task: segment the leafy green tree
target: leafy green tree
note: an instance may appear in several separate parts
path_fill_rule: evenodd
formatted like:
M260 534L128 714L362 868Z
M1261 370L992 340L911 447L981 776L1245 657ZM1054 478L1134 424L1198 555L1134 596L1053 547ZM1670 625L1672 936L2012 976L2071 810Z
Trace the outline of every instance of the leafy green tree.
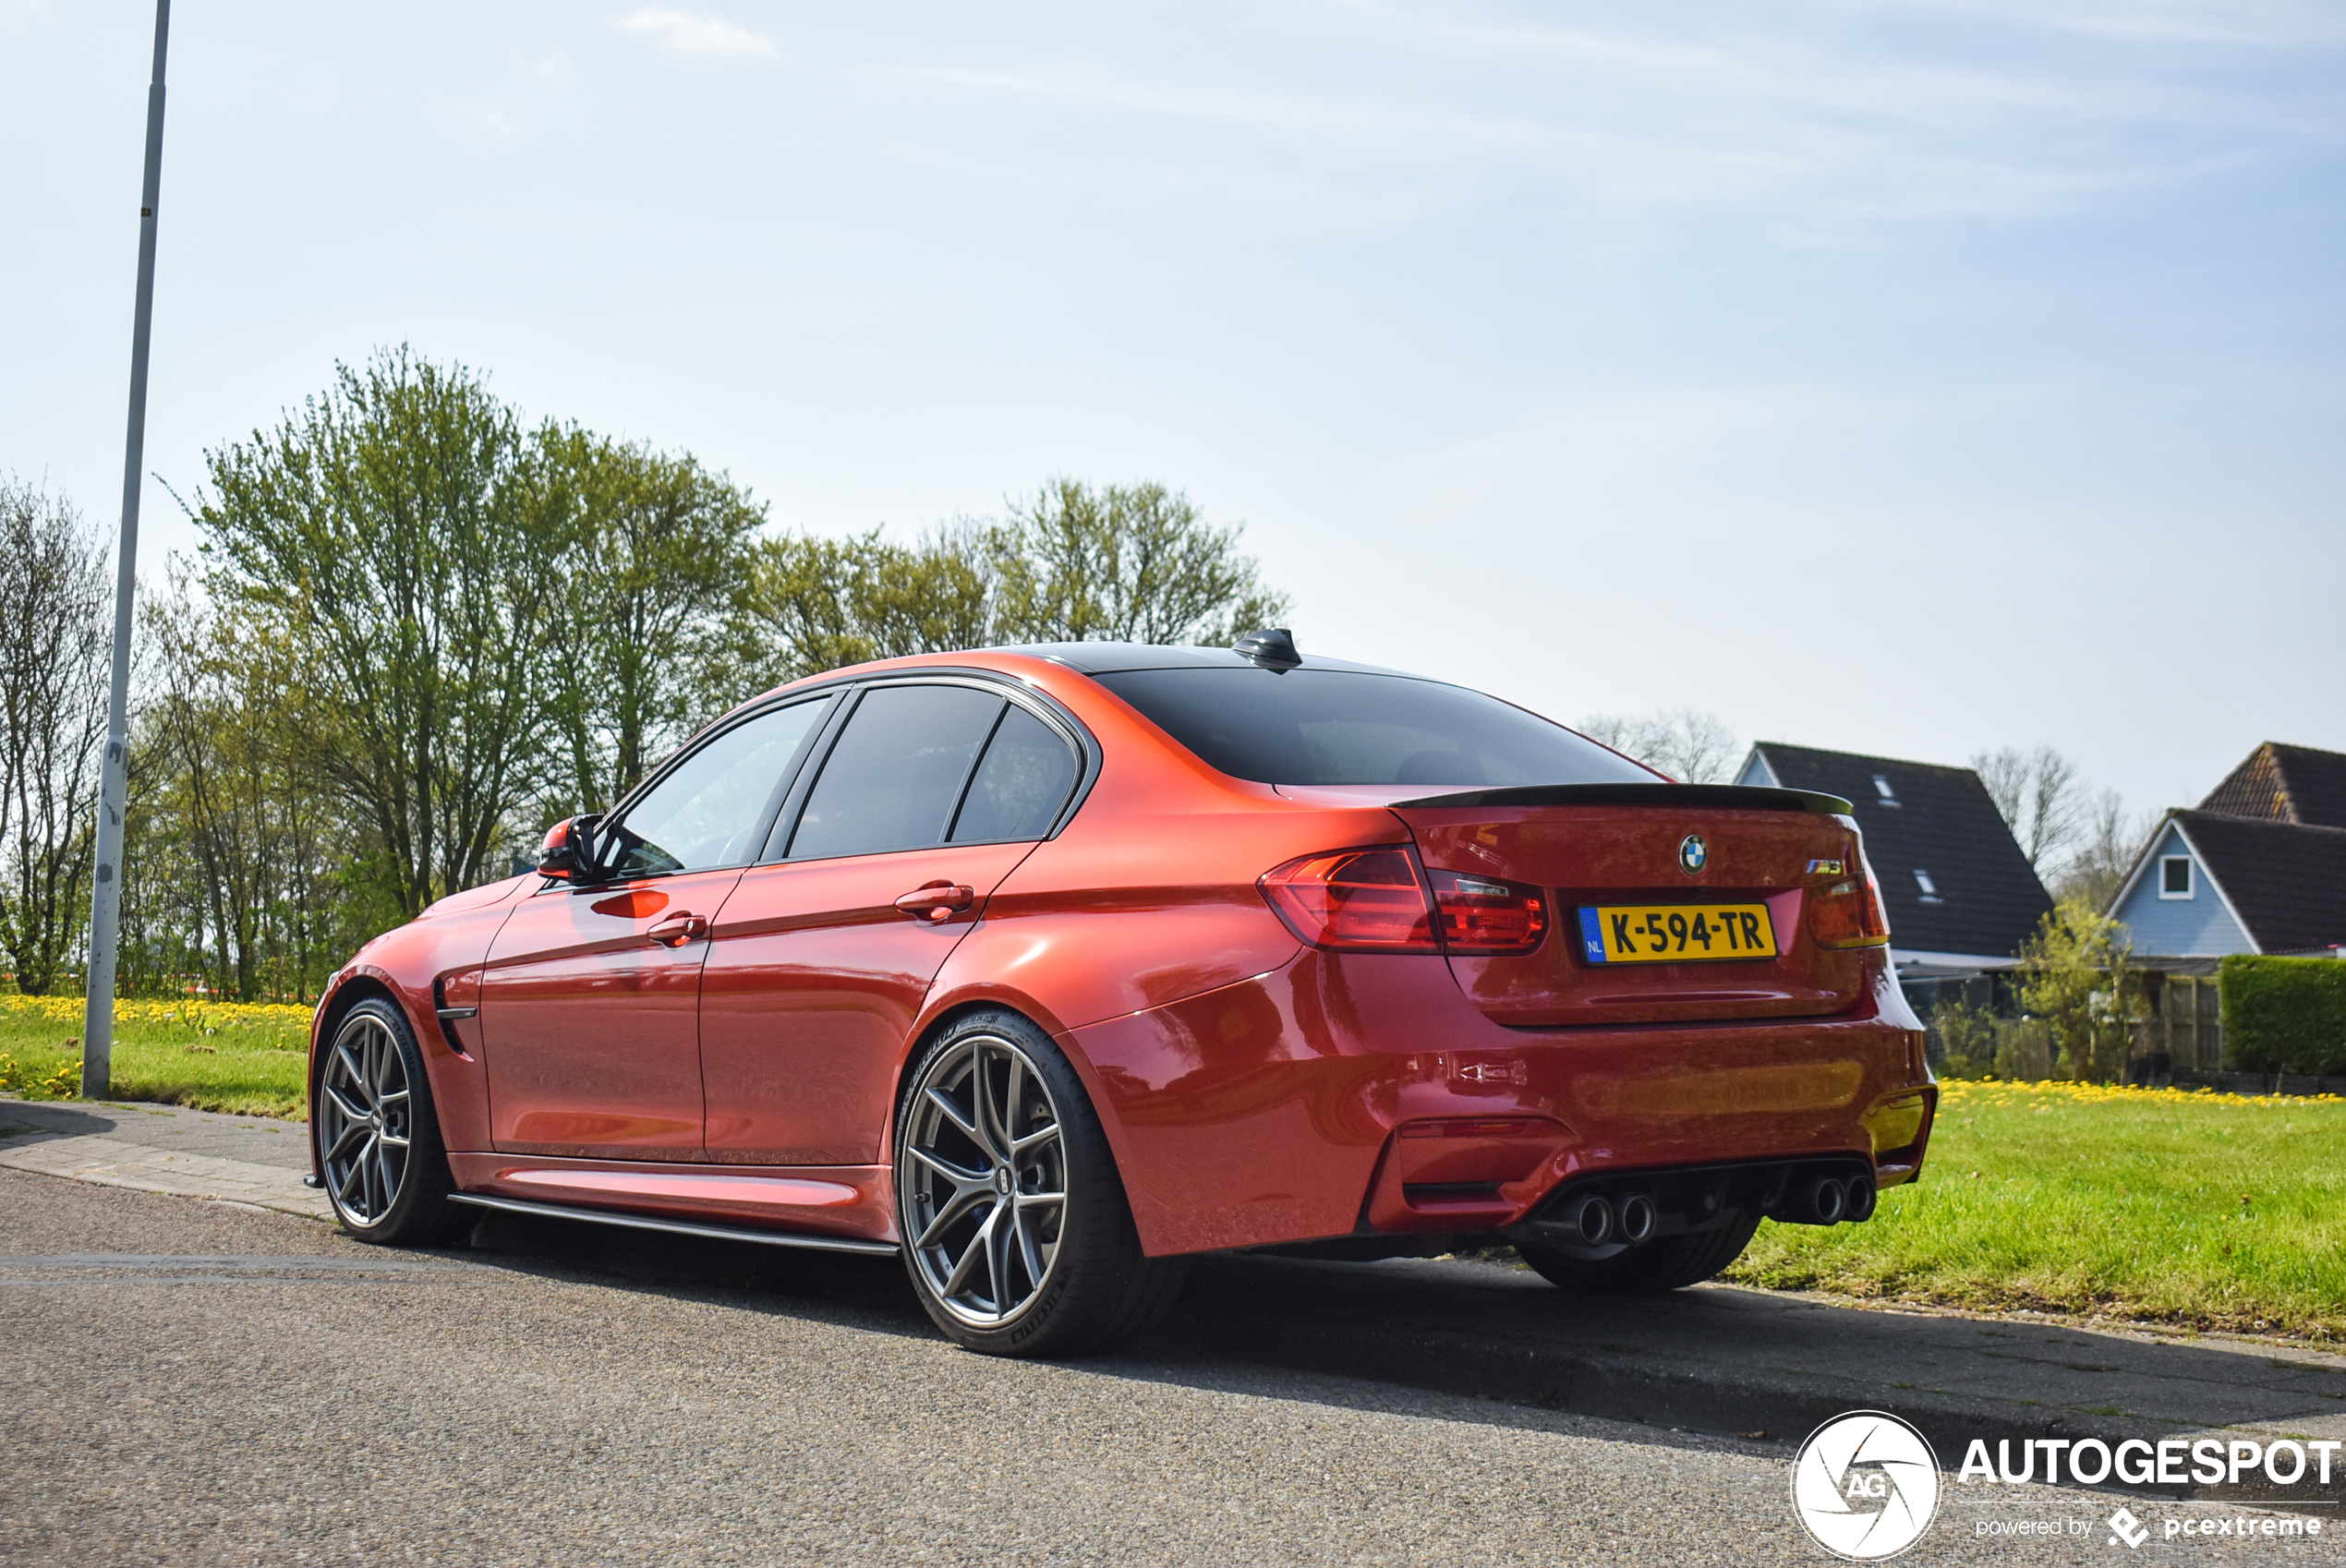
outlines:
M2051 1026L2063 1075L2082 1081L2114 1082L2122 1079L2142 1010L2139 978L2131 966L2131 943L2123 923L2102 915L2092 905L2074 898L2063 900L2043 917L2038 931L2022 943L2017 978L2021 1005Z
M562 752L555 790L579 811L610 804L700 722L745 694L710 691L711 671L722 668L726 628L751 573L750 537L764 520L763 509L724 476L704 469L694 458L612 441L571 426L546 427L532 440L548 486L573 514L576 553L558 569L560 586L549 609L558 632L551 686Z
M382 862L400 912L411 916L438 896L478 883L510 840L515 811L543 787L549 663L562 622L554 608L581 533L575 489L474 371L419 359L405 348L380 353L363 368L339 367L334 386L271 430L207 454L209 490L197 508L212 597L285 648L292 684L278 700L299 716L300 761L329 779L349 802Z
M1064 476L1051 481L986 535L996 581L994 624L997 639L1007 642L1113 640L1155 644L1226 645L1248 631L1278 623L1288 609L1287 597L1261 583L1255 560L1238 553L1239 529L1209 526L1186 497L1155 482L1095 487Z
M208 971L215 992L243 999L309 996L352 940L373 929L342 930L337 863L348 835L333 790L306 763L301 718L280 706L281 694L300 688L286 644L235 606L226 615L199 600L176 579L170 593L149 602L144 621L155 674L138 731L139 834L127 865L139 894L139 935L150 942L172 935L181 966ZM149 916L175 914L163 929L149 929Z
M1992 1070L1998 1041L1996 1020L1987 1009L1970 1007L1960 995L1951 995L1941 999L1928 1021L1929 1031L1935 1036L1941 1054L1941 1076L1961 1079L1980 1079Z
M985 537L970 529L940 530L906 546L889 542L877 530L843 538L789 537L761 540L753 552L742 599L744 661L772 683L874 659L983 646L991 642L992 563Z
M1186 498L1157 484L1097 487L1060 478L998 523L965 523L898 545L877 530L843 538L796 536L763 540L754 552L738 624L738 662L779 681L876 658L1011 643L1103 640L1227 645L1244 632L1277 622L1288 601L1259 581L1255 561L1238 552L1239 529L1209 527Z

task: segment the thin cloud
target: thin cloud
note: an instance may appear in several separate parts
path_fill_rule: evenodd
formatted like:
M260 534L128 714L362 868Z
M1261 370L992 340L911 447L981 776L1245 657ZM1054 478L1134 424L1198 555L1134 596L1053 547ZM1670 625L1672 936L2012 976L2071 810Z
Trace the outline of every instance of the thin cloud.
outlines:
M671 53L688 56L772 57L777 51L768 38L720 18L665 8L646 8L620 18L618 24L628 30L655 38Z
M2050 0L2067 27L2129 35L2091 51L2047 50L2019 59L1972 36L1918 54L1896 35L1690 28L1641 21L1613 27L1502 19L1399 0L1338 0L1359 56L1409 59L1409 69L1266 80L1187 79L1152 65L899 67L902 75L946 89L1052 103L1061 114L1181 120L1215 136L1184 143L1192 170L1213 163L1252 185L1275 168L1300 186L1344 187L1347 166L1373 169L1381 204L1528 178L1554 196L1652 209L1763 210L1781 236L1797 243L1832 243L1884 222L2016 219L2072 211L2337 141L2338 94L2300 72L2270 92L2242 94L2232 79L2241 63L2131 36L2209 23L2208 0ZM2319 27L2286 0L2244 0L2274 36L2294 28L2291 50L2260 35L2238 47L2260 58L2303 51ZM2022 22L1997 16L2023 0L1923 0L1941 11L1993 18L2004 37Z

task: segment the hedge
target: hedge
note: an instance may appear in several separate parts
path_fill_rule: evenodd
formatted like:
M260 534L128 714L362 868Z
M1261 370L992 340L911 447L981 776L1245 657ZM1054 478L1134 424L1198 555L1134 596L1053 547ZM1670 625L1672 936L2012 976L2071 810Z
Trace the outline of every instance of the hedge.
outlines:
M2346 1074L2346 962L2332 959L2226 956L2219 965L2220 1007L2227 1065L2234 1070L2325 1075Z

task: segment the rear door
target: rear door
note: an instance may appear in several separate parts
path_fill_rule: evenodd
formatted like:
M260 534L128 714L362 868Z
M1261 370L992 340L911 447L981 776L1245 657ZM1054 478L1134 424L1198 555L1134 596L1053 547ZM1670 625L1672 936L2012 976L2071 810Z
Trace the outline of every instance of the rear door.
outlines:
M785 1165L869 1165L882 1162L889 1106L910 1031L939 968L976 920L994 887L1057 823L1081 775L1080 752L1060 718L1024 706L987 682L913 680L866 687L816 774L779 819L766 857L744 874L717 920L702 991L702 1060L707 1097L707 1146L712 1161Z

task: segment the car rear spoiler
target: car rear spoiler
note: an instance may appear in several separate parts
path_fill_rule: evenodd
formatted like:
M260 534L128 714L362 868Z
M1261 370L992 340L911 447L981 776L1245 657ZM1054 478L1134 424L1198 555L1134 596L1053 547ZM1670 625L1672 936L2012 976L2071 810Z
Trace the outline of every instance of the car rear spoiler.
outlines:
M1515 807L1587 805L1591 806L1649 806L1687 809L1789 811L1844 815L1854 814L1854 806L1844 799L1816 791L1750 786L1654 782L1533 785L1483 789L1394 802L1394 808Z

